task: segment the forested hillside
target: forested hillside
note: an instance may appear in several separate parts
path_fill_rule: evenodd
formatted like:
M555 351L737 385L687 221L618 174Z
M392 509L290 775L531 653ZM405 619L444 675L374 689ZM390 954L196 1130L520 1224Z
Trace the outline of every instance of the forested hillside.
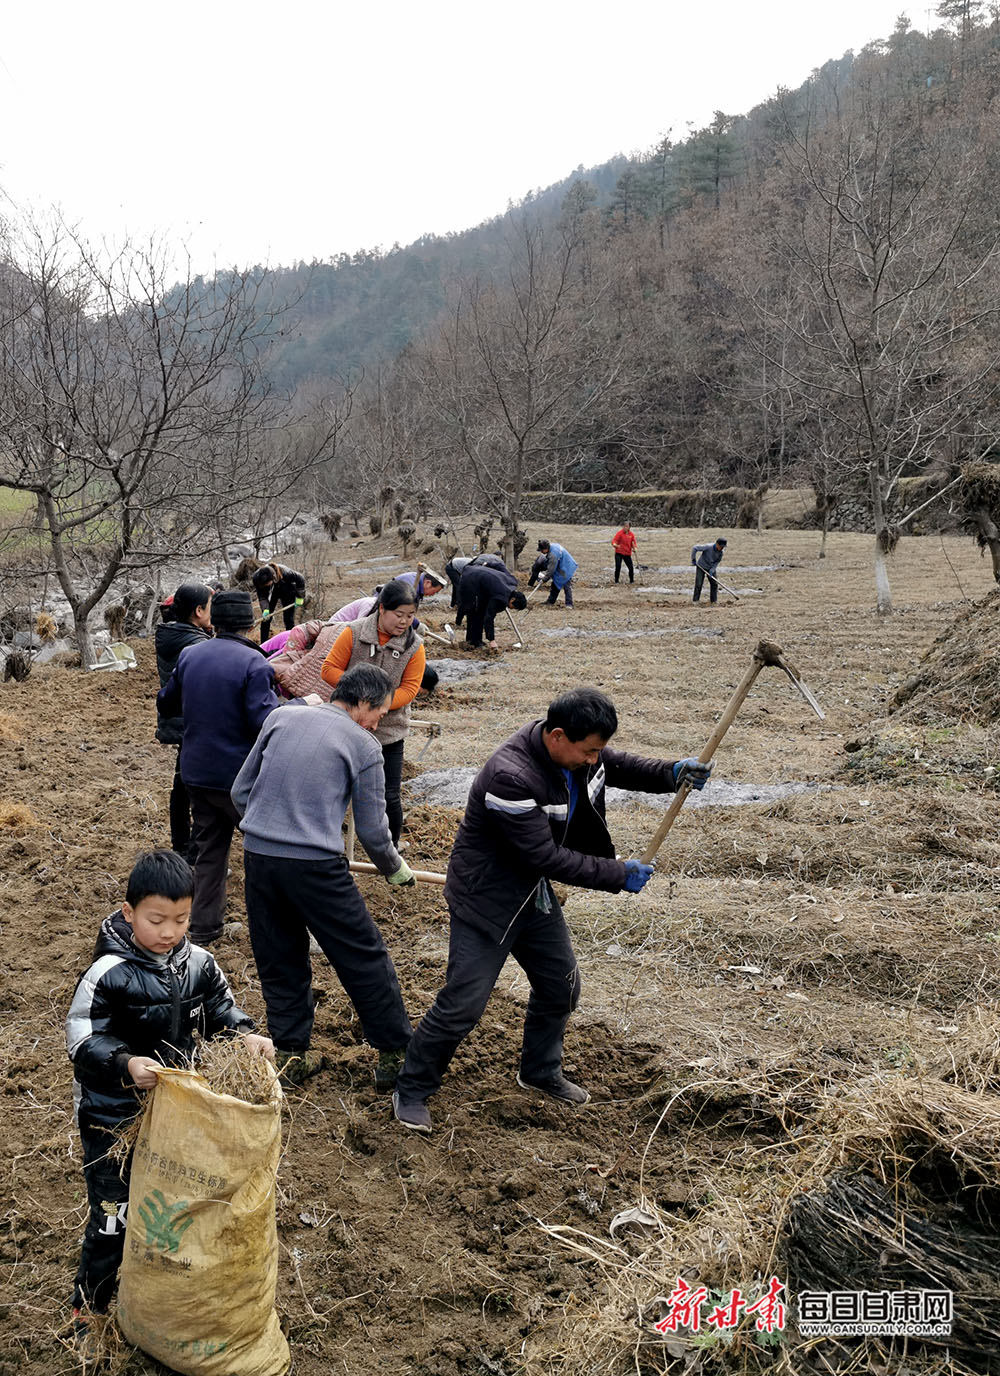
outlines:
M295 303L294 318L274 352L271 374L280 386L296 386L310 377L356 374L394 357L435 320L447 300L447 283L458 275L489 274L504 263L504 215L482 225L444 236L429 235L403 248L397 244L389 251L361 250L332 259L273 269L272 278L276 294ZM627 176L634 163L622 156L587 172L581 167L561 184L530 194L518 208L541 220L556 217L573 181L583 179L601 204L611 204L618 179Z
M325 338L350 335L370 360L330 485L331 499L358 492L436 490L442 506L469 504L492 512L513 530L525 488L622 489L809 481L827 513L847 489L864 496L877 532L906 514L905 480L929 475L938 488L965 462L992 458L1000 373L995 323L1000 297L997 202L1000 21L979 19L981 4L947 2L939 30L926 37L900 21L890 38L819 69L799 91L780 93L742 118L722 115L681 145L662 144L643 160L622 164L609 189L582 176L451 242L434 241L375 260L317 271L302 291L312 313L321 286L372 307L332 317Z

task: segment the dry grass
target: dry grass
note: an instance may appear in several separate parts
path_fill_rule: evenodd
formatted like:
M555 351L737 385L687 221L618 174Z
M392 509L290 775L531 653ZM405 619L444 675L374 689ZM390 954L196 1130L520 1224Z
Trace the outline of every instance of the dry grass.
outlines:
M13 714L5 712L0 712L0 741L7 742L18 742L21 738L22 724L19 718Z
M0 832L6 832L15 835L22 835L27 831L40 825L39 819L31 808L24 804L0 801Z
M250 1050L241 1037L222 1037L203 1042L199 1045L194 1067L213 1092L220 1095L227 1095L251 1104L267 1104L273 1101L275 1090L275 1073L271 1062Z
M44 643L50 643L58 638L58 627L53 617L47 612L43 610L37 614L35 621L35 632Z
M731 1153L696 1168L690 1208L664 1207L640 1188L635 1201L642 1218L613 1234L536 1220L536 1226L598 1281L597 1290L568 1309L531 1344L526 1370L536 1376L583 1371L657 1373L692 1369L747 1373L777 1370L793 1373L814 1344L797 1340L793 1305L781 1339L759 1332L749 1317L733 1330L661 1335L655 1328L680 1277L709 1291L703 1316L737 1287L751 1303L777 1274L793 1295L803 1289L913 1288L949 1283L956 1294L953 1336L908 1353L908 1371L979 1372L982 1354L996 1350L1000 1337L992 1306L976 1300L1000 1293L1000 1252L993 1243L1000 1136L1000 1101L935 1079L912 1080L892 1073L819 1094L816 1083L796 1078L787 1064L762 1076L738 1070L696 1081L674 1093L664 1106L643 1151L644 1162L656 1148L657 1136L692 1135L699 1120L710 1114L717 1133L740 1126ZM829 1371L871 1370L877 1354L885 1370L899 1370L887 1344L872 1341L855 1349L860 1363L852 1366L849 1346ZM963 1223L954 1219L959 1206L971 1216Z

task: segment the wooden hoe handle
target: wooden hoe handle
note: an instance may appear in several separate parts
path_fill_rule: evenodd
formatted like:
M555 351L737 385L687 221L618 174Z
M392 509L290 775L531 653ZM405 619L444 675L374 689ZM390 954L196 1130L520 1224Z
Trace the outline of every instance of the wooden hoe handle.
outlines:
M778 665L782 654L781 647L772 642L760 641L756 649L749 668L733 694L698 758L700 763L706 764L710 762L723 738L731 725L757 677L766 665ZM686 781L678 790L657 830L641 858L644 865L652 862L692 788Z
M446 881L446 875L437 873L419 870L413 870L414 878L419 882L431 883L440 885L444 885ZM348 867L351 872L365 874L378 874L382 873L373 863L350 861Z

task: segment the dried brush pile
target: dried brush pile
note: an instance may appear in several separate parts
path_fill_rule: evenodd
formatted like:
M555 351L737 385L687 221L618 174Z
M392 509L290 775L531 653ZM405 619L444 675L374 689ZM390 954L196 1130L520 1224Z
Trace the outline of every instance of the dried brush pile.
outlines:
M783 1245L791 1290L952 1290L955 1315L950 1338L919 1340L925 1347L941 1346L977 1371L985 1354L1000 1351L1000 1246L996 1234L1000 1216L1000 1099L934 1078L916 1079L874 1077L828 1099L820 1112L829 1132L829 1146L818 1164L826 1175L821 1183L797 1193L790 1207Z
M813 1342L798 1337L796 1296L804 1290L951 1290L955 1296L952 1335L946 1339L826 1339L821 1350L834 1364L818 1370L963 1373L988 1371L1000 1343L1000 1099L939 1078L880 1074L845 1089L829 1089L776 1065L766 1072L716 1071L713 1079L681 1088L667 1101L642 1157L652 1159L658 1136L682 1134L693 1120L718 1110L727 1121L745 1123L745 1146L733 1149L682 1212L647 1196L640 1173L640 1194L624 1225L606 1234L536 1221L552 1242L570 1251L599 1279L590 1301L572 1306L536 1335L538 1361L528 1346L526 1369L533 1376L576 1373L624 1373L809 1371ZM709 1290L703 1316L737 1286L746 1297L762 1295L772 1274L787 1283L787 1328L777 1342L748 1318L724 1334L707 1329L660 1334L655 1326L680 1278ZM1000 1044L995 1019L969 1029L968 1057L981 1045Z
M891 708L911 720L926 721L948 717L983 725L995 722L1000 716L1000 588L964 612L937 637L914 674L909 675L895 695Z

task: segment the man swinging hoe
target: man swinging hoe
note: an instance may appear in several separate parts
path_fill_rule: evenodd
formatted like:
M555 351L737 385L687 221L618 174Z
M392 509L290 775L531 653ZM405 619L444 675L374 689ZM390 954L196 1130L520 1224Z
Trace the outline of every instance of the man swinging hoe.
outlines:
M508 956L515 957L531 985L517 1081L521 1087L573 1106L588 1102L588 1091L563 1076L563 1032L580 995L580 973L552 880L612 892L639 892L653 875L653 864L618 859L605 822L605 786L669 793L684 785L703 789L712 768L692 757L670 762L642 758L608 747L619 721L612 701L595 689L581 687L558 698L550 705L545 719L524 726L494 753L475 779L447 871L445 891L450 917L450 946L446 983L410 1041L393 1100L395 1116L402 1125L425 1134L433 1129L428 1105L460 1043L479 1022Z

